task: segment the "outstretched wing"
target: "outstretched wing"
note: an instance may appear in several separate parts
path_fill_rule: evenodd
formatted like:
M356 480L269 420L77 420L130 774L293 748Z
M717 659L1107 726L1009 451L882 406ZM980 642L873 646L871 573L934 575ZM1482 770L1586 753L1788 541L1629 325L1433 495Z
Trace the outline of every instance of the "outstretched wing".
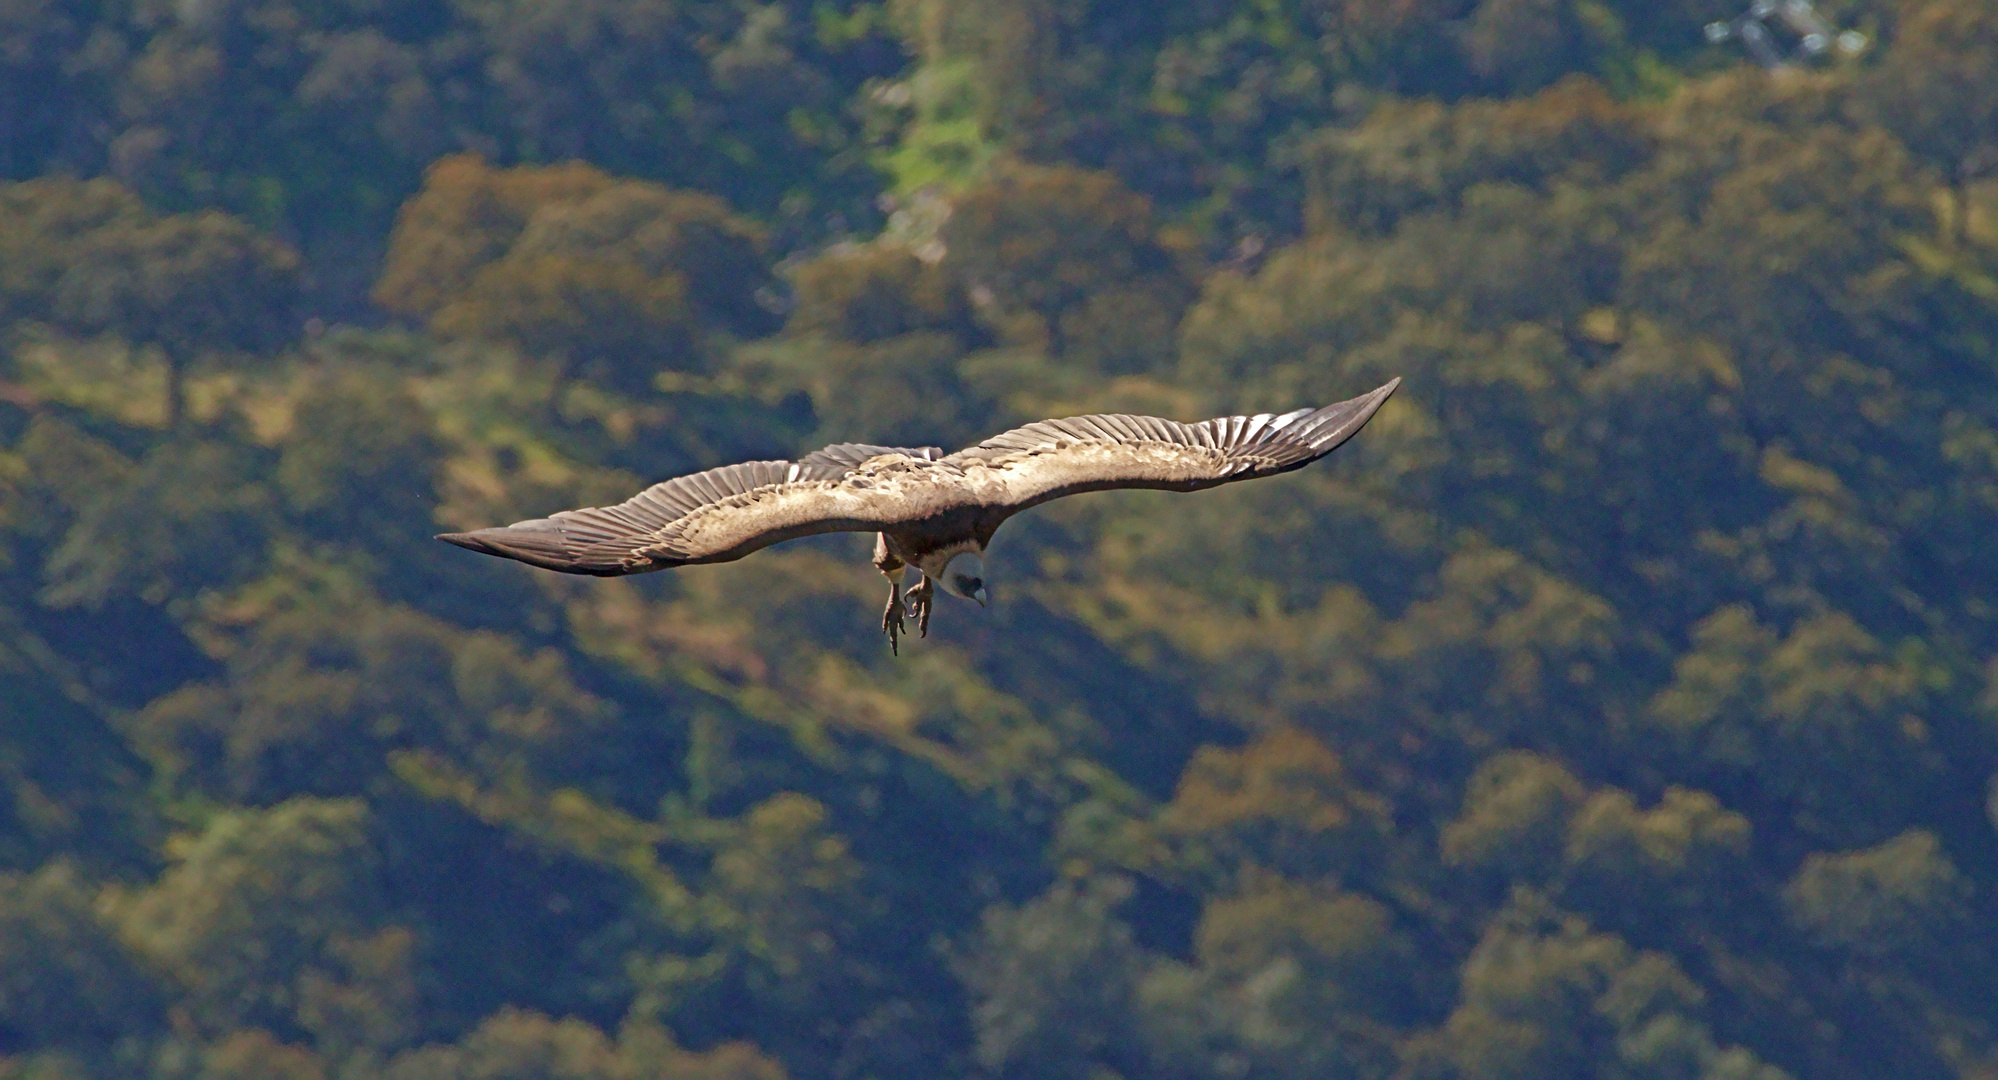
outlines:
M943 460L970 469L969 479L980 488L995 480L1004 492L1003 501L1012 512L1072 493L1121 488L1151 488L1188 491L1294 470L1328 454L1360 430L1401 383L1399 377L1366 395L1318 409L1302 409L1288 413L1224 417L1191 424L1145 416L1095 415L1041 421L1006 432Z
M619 505L572 510L507 526L438 536L457 546L562 572L600 576L615 576L695 563L729 561L785 539L833 531L870 531L922 512L926 501L940 497L936 466L917 466L942 459L941 448L900 448L836 443L797 461L758 461L717 468L660 482ZM843 482L864 462L887 456L884 480L857 486ZM925 482L911 482L919 472Z

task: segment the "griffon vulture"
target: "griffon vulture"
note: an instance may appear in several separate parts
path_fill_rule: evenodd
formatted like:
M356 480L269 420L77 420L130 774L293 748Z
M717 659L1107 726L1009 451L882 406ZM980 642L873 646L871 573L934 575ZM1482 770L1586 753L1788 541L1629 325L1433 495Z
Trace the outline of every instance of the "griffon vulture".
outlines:
M984 606L987 598L982 557L1000 524L1016 513L1061 496L1123 487L1191 491L1295 470L1333 451L1364 426L1401 382L1398 378L1367 394L1332 405L1283 413L1223 417L1192 424L1146 416L1094 415L1038 421L946 456L942 450L836 443L794 462L756 460L660 482L619 505L560 512L548 518L437 537L461 547L566 573L615 576L738 559L788 538L838 531L877 532L874 563L891 583L882 625L894 650L908 616L926 633L936 586ZM903 593L904 574L913 568L920 580Z

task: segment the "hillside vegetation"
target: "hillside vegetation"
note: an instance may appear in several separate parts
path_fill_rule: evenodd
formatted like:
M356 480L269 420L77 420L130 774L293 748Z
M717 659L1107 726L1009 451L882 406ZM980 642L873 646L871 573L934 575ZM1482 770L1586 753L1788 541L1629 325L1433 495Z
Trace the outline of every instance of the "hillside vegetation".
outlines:
M1849 0L1820 9L1872 43L1862 55L1770 73L1699 32L1734 3L1620 0L677 0L13 0L0 8L0 1080L1562 1080L1987 1080L1998 1075L1998 168L1998 9L1984 0ZM564 577L466 553L430 537L622 498L656 478L843 441L957 447L1028 419L1110 409L1195 418L1351 398L1396 375L1407 383L1357 440L1310 470L1192 496L1122 491L1057 502L1014 520L993 549L991 610L941 600L930 637L888 652L867 536L798 541L739 562L614 581Z

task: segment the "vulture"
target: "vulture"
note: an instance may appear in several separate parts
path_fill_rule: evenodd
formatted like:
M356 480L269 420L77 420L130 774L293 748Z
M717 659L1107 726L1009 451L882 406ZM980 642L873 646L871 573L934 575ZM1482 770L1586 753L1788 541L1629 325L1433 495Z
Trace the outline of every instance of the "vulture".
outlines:
M997 435L950 455L938 449L835 443L795 461L752 461L666 480L615 506L577 509L503 526L437 537L460 547L565 573L618 576L697 564L728 562L787 539L835 531L876 532L874 564L888 579L891 591L881 624L895 652L909 617L926 637L936 587L984 606L988 598L983 557L1000 524L1023 510L1068 494L1124 488L1190 491L1297 470L1336 449L1364 426L1401 383L1398 377L1365 395L1327 406L1185 423L1155 417L1114 414L1043 420ZM917 578L904 592L905 574Z

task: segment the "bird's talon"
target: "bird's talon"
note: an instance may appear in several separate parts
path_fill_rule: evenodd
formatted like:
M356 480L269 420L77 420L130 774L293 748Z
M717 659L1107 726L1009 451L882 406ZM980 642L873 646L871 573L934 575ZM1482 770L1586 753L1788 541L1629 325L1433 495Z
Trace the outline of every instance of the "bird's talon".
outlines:
M891 583L891 596L883 614L882 625L890 643L892 655L899 655L899 638L905 631L903 601L899 587Z
M927 637L927 628L932 609L935 592L935 582L925 577L920 584L908 590L905 597L906 613L908 617L917 621L920 636Z

